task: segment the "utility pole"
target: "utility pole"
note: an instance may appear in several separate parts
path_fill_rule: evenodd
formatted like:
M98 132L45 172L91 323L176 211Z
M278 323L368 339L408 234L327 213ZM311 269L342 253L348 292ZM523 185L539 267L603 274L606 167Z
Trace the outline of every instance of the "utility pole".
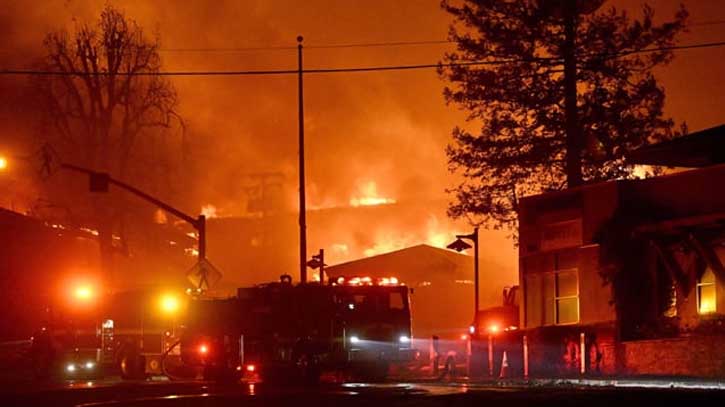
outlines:
M303 71L302 52L303 46L302 44L303 38L301 35L297 37L298 47L298 102L299 154L299 213L300 243L300 280L303 285L307 282L306 267L307 258L306 249L307 242L306 235L306 203L305 194L304 135L304 121L303 98Z
M478 322L479 302L479 242L479 227L475 226L472 239L474 243L474 285L475 289L474 304L475 310L474 317L474 321Z
M566 164L567 186L571 188L582 184L581 158L582 142L582 135L578 120L577 105L577 67L576 48L577 0L565 0L563 5L564 31L565 37L563 46L564 70L565 114L566 142Z
M324 253L324 249L320 249L318 255L320 259L320 263L319 276L320 284L323 285L325 281L325 272Z

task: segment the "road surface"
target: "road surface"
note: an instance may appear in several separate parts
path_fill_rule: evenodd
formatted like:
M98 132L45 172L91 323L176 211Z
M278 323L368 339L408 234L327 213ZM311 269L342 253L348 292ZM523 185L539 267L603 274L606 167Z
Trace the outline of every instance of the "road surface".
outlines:
M721 405L725 402L725 391L699 388L676 388L585 386L572 384L553 386L527 385L496 386L489 384L457 383L387 383L377 384L365 383L323 384L315 386L287 386L263 383L244 383L233 385L221 385L205 382L124 382L117 380L107 380L99 382L73 382L40 386L24 386L3 389L0 393L0 406L83 406L87 407L154 406L176 407L207 406L335 406L352 407L373 406L377 407L392 406L452 407L473 405L491 407L559 407L568 406L605 407L674 405L687 406L706 405L710 406Z

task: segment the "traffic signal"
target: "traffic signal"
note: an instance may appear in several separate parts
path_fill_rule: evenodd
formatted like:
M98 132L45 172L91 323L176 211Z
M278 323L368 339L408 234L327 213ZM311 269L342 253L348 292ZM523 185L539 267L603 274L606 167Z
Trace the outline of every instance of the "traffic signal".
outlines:
M311 260L307 261L307 266L313 269L319 269L319 268L327 266L324 262L324 251L321 249L319 253L315 255L312 256Z
M322 264L322 262L317 255L312 256L312 259L307 262L307 266L313 269L318 269Z
M324 262L324 249L320 249L318 254L312 256L311 260L306 262L307 267L314 269L319 269L319 280L320 284L324 283L324 277L325 273L324 269L327 265Z

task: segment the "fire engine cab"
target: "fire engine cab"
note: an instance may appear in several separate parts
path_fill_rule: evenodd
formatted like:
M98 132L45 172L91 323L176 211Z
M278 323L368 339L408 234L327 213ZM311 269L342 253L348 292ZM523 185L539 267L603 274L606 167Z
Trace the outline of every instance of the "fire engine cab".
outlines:
M204 377L210 379L236 380L246 375L265 380L294 380L317 381L323 371L333 370L371 378L381 378L387 375L390 364L409 360L413 354L410 309L407 286L399 283L396 278L340 277L333 279L326 285L317 283L293 284L289 275L283 275L280 281L246 288L239 288L236 297L224 299L200 299L191 302L181 341L181 357L185 364L203 368Z

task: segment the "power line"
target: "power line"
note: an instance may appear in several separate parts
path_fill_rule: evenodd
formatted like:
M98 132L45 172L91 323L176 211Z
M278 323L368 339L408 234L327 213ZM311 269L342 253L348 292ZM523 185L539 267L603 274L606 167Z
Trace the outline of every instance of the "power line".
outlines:
M378 66L362 67L305 69L301 72L306 74L327 73L362 72L381 71L427 69L442 67L469 66L494 65L522 62L533 62L555 60L550 58L537 58L535 59L504 59L485 61L474 61L450 63L443 63L408 65ZM115 73L116 76L236 76L259 75L277 75L298 74L297 70L241 70L219 71L174 71L152 72L123 72ZM22 69L9 70L0 70L0 75L25 75L48 76L90 76L95 75L104 76L111 75L106 72L92 73L77 71L26 70Z
M222 53L235 53L244 52L267 51L296 50L297 46L269 46L267 47L232 47L210 48L160 48L158 52L177 52L181 53L188 52L199 52Z
M415 41L368 42L354 43L347 43L312 45L305 46L305 49L334 49L357 48L390 47L418 46L429 45L443 45L454 44L455 40L417 40ZM271 46L239 47L207 47L185 48L160 48L158 52L185 53L201 53L205 52L214 53L237 53L267 51L283 51L296 50L298 46L273 45ZM703 20L705 21L694 22L689 25L691 27L717 25L725 24L725 20ZM0 53L13 53L13 50L0 50Z
M333 49L356 48L390 47L413 46L444 44L450 44L455 42L450 40L423 40L419 41L405 41L383 42L352 43L332 44L308 45L303 48L307 49ZM222 53L236 53L262 51L273 51L296 50L297 46L270 46L268 47L232 47L210 48L162 48L158 50L161 52L199 52Z
M311 46L306 46L305 48L321 49L338 48L349 48L382 47L386 47L390 46L394 47L401 46L433 45L442 44L450 44L456 42L451 40L427 40L423 41L408 41L386 42L357 43L345 44L335 44Z
M456 43L452 40L418 40L416 41L369 42L311 45L305 46L305 49L333 49L356 48L389 47L417 46L428 45L446 45ZM284 50L296 50L297 46L269 46L267 47L241 47L237 48L233 47L227 48L163 48L158 51L166 52L210 52L227 53ZM689 25L692 27L716 25L725 24L725 20L704 20L706 21L695 22Z
M646 48L639 50L625 51L616 53L606 54L591 54L587 56L618 57L636 54L663 51L673 51L694 49L718 47L725 46L725 41L718 41L720 42L715 42L695 44L675 46L664 47L650 48Z
M391 47L434 45L446 45L456 43L452 40L418 40L416 41L369 42L357 43L343 43L333 44L311 45L305 46L305 49L333 49L356 48ZM264 51L293 50L298 48L295 46L270 46L266 47L250 47L206 48L163 48L158 51L164 52L197 52L230 53ZM725 20L707 20L703 21L690 23L690 27L717 25L725 24Z
M302 70L307 74L388 71L425 69L444 67L471 66L500 65L504 64L530 62L557 61L561 58L536 58L532 59L500 59L496 60L425 64L360 67L340 68L323 68ZM113 73L118 76L252 76L280 75L297 74L297 70L286 69L288 70L241 70L219 71L175 71L153 72L127 72ZM594 54L589 56L619 57L636 54L663 51L672 51L725 46L725 41L665 47L649 48L610 54ZM105 76L110 74L106 72L92 73L77 71L23 70L25 69L6 69L0 71L0 75L25 75L48 76L77 76L94 75Z

